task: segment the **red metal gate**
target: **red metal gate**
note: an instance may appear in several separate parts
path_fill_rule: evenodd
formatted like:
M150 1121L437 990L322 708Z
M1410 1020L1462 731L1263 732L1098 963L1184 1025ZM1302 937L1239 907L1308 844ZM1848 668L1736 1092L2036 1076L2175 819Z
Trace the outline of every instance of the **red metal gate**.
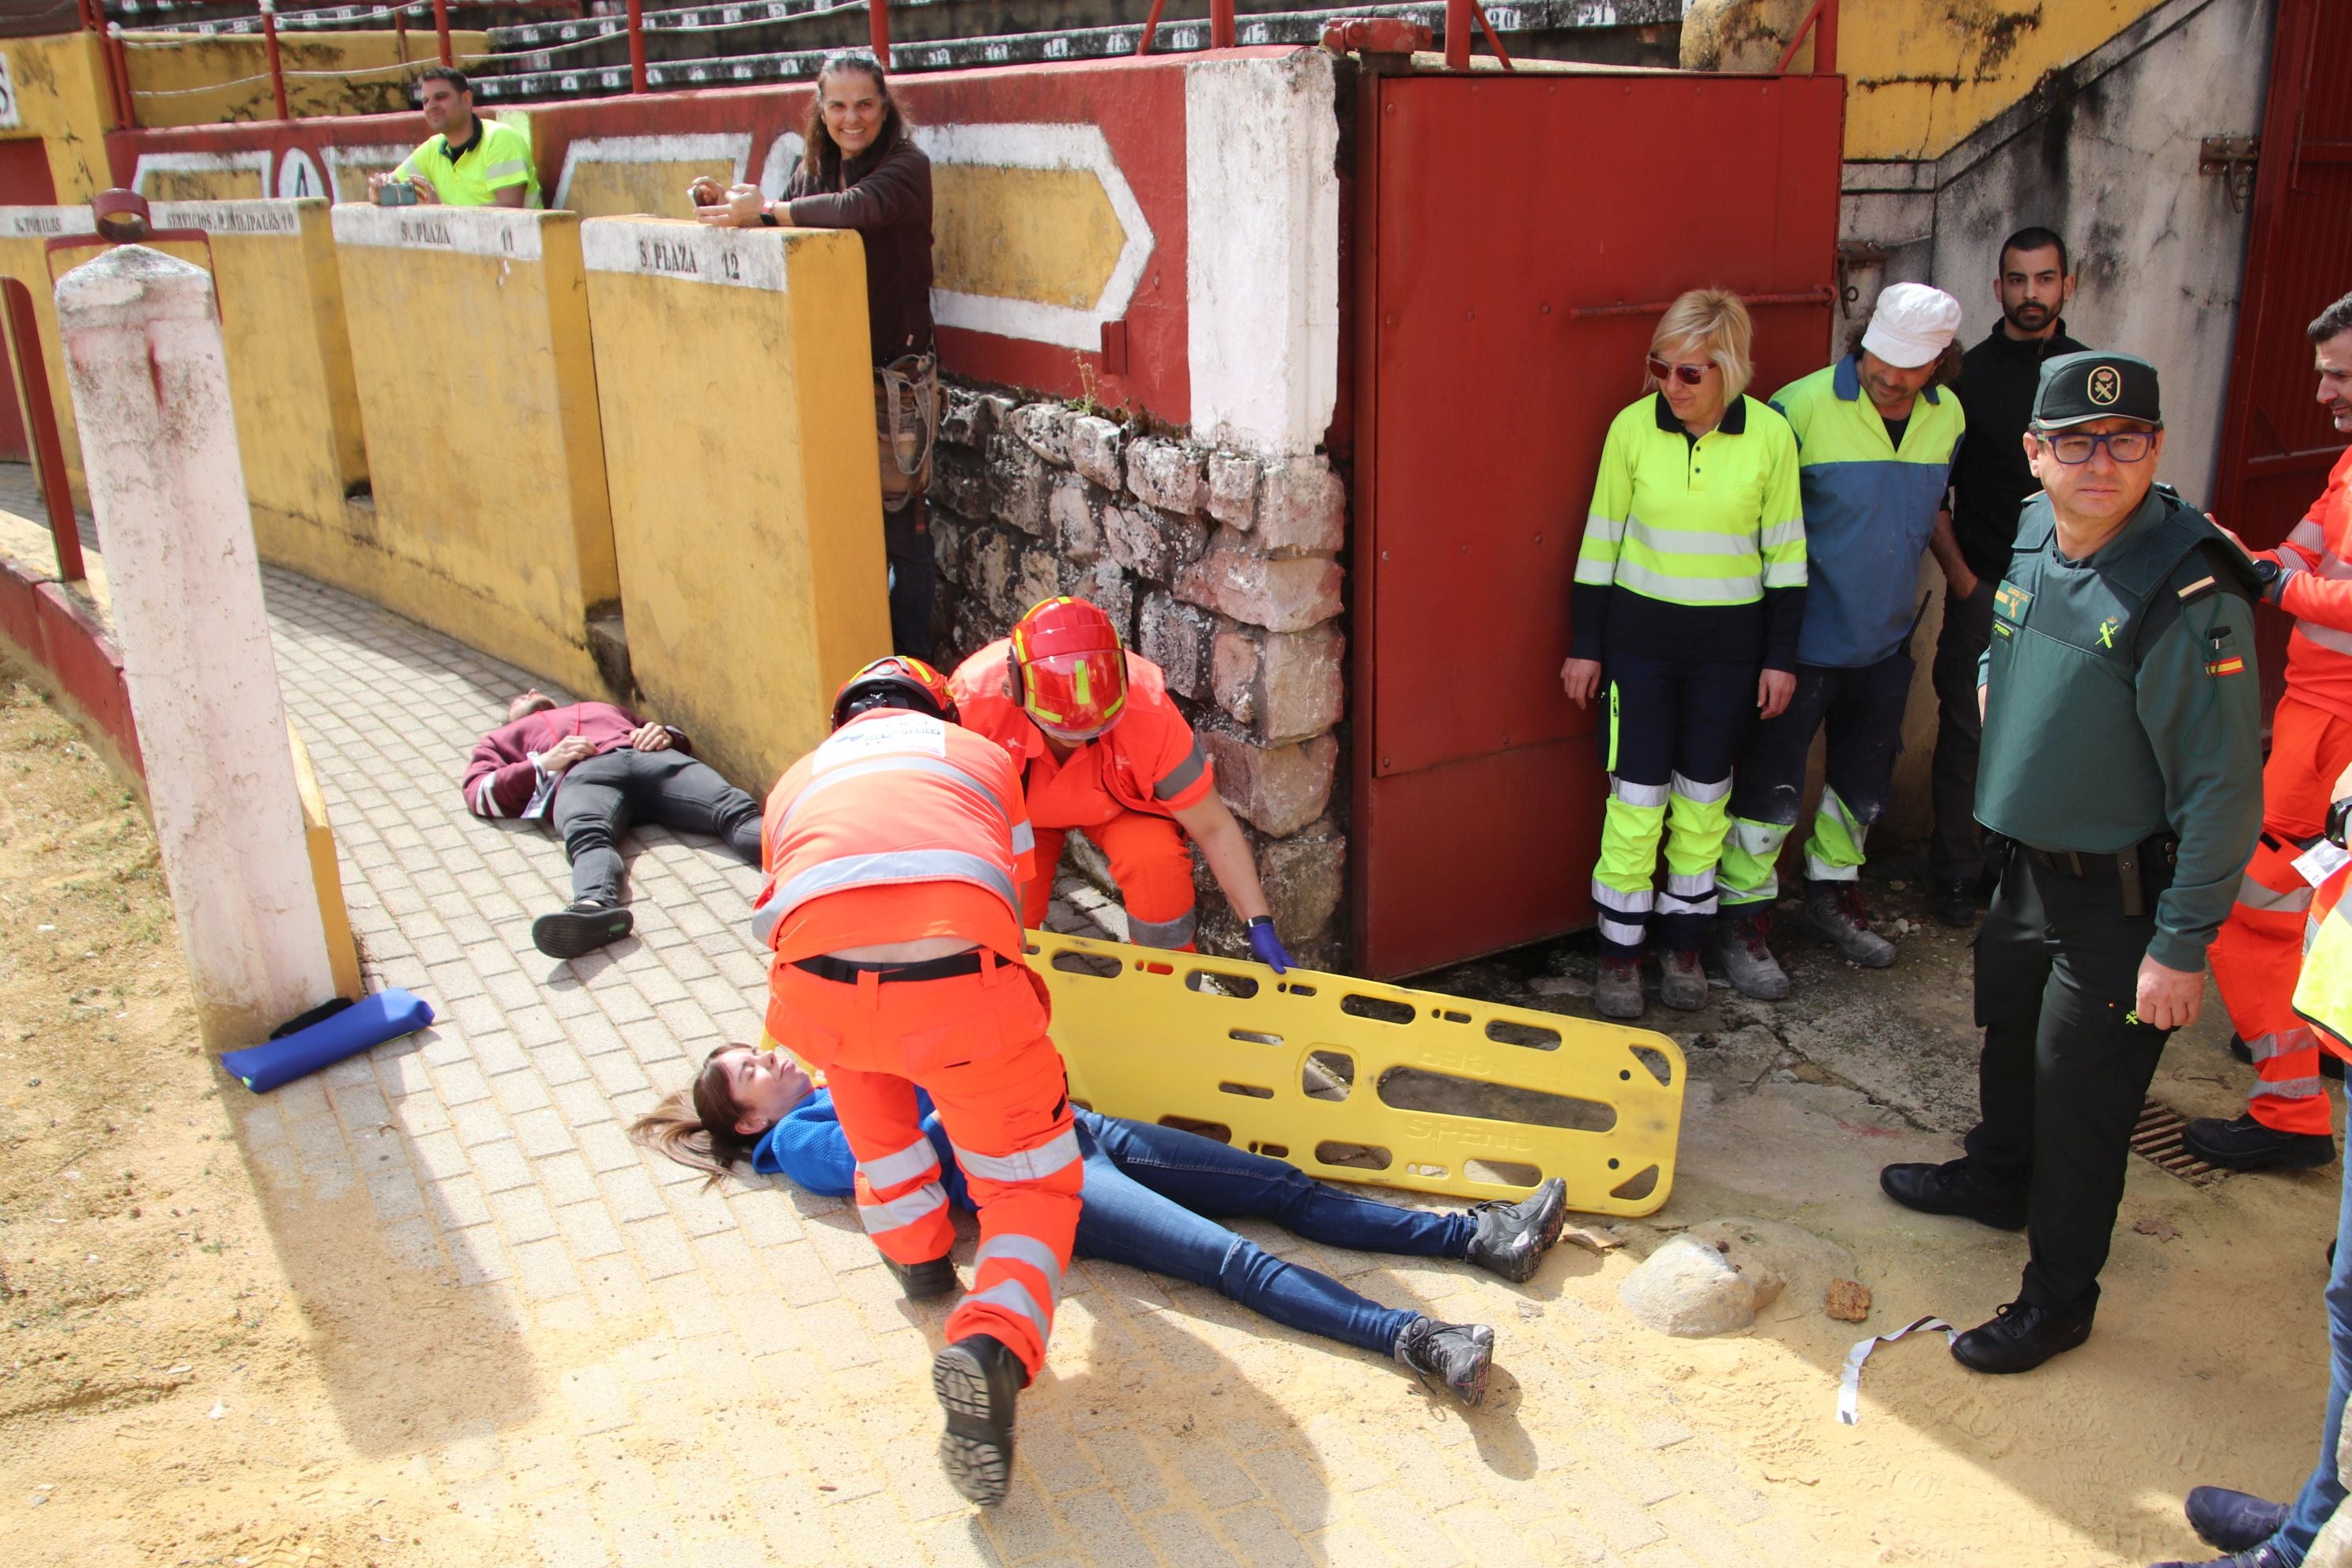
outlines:
M1356 242L1355 693L1352 860L1355 955L1361 973L1401 975L1588 925L1603 781L1593 745L1594 719L1561 694L1570 586L1606 425L1641 390L1643 357L1662 304L1692 286L1728 286L1759 302L1755 393L1760 396L1824 362L1834 277L1843 96L1842 78L1486 74L1368 79L1360 97Z
M2307 323L2352 287L2352 93L2344 86L2352 66L2352 6L2336 0L2281 0L2271 58L2271 73L2254 184L2252 224L2214 500L2215 514L2257 548L2279 543L2316 497L2347 442L2318 405ZM2258 653L2268 702L2283 689L2287 624L2282 616L2258 617Z

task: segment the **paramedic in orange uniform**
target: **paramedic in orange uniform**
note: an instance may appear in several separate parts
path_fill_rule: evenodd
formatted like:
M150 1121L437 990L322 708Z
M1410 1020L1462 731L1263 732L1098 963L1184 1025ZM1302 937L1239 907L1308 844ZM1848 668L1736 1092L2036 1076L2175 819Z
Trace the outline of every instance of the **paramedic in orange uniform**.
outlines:
M898 657L868 665L836 695L832 737L786 772L766 804L762 836L768 880L754 906L753 931L772 952L768 1034L825 1075L856 1164L856 1202L863 1223L909 1298L940 1295L955 1289L949 1208L933 1145L921 1129L917 1088L929 1092L981 1215L975 1286L949 1317L932 1382L947 1417L940 1457L958 1491L983 1506L1002 1500L1009 1479L1016 1392L1041 1369L1080 1209L1082 1166L1062 1058L1047 1036L1048 994L1024 961L1020 885L1030 878L1031 830L1016 771L1000 747L959 727L944 678L919 661Z
M1196 842L1235 912L1244 920L1253 955L1280 973L1294 963L1277 936L1248 841L1214 787L1213 771L1192 728L1168 695L1161 668L1125 649L1108 615L1085 600L1065 596L1038 603L1013 629L961 663L950 681L963 726L1003 746L1022 773L1035 823L1035 878L1028 887L1023 915L1026 926L1043 925L1066 833L1080 829L1108 858L1126 907L1132 942L1142 945L1192 952L1195 942L1194 874L1185 836Z
M2265 820L2234 908L2210 951L2210 967L2238 1037L2231 1045L2258 1069L2246 1112L2233 1119L2199 1118L2187 1124L2183 1146L2210 1163L2241 1170L2321 1167L2337 1156L2322 1073L2342 1068L2321 1050L2317 1034L2292 1005L2303 959L2304 931L2314 891L2296 861L2321 841L2333 782L2352 762L2352 449L2338 459L2320 497L2279 548L2254 554L2267 600L2292 618L2284 691L2273 718L2271 750L2263 778ZM2332 304L2307 329L2316 361L2317 397L2339 434L2352 435L2352 295Z

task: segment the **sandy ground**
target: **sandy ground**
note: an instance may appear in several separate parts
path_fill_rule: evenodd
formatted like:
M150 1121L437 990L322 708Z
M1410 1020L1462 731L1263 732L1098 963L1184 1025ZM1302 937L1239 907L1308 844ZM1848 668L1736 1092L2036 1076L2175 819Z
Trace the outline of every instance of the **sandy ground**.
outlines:
M38 696L10 678L0 683L0 1562L22 1565L498 1563L498 1539L415 1480L415 1441L444 1438L474 1415L478 1335L383 1258L368 1269L352 1243L373 1233L364 1194L339 1237L329 1216L298 1297L280 1247L301 1232L272 1228L222 1099L226 1080L195 1042L191 1001L152 836L138 805Z
M1519 1295L1402 1261L1355 1283L1475 1300L1505 1334L1490 1406L1464 1423L1401 1378L1367 1378L1353 1360L1187 1288L1171 1294L1189 1330L1244 1373L1159 1411L1171 1422L1230 1420L1260 1402L1291 1422L1352 1414L1370 1453L1389 1424L1448 1425L1501 1477L1556 1471L1565 1410L1605 1407L1642 1435L1643 1452L1582 1452L1599 1511L1662 1470L1679 1440L1702 1434L1734 1460L1704 1482L1712 1501L1790 1520L1816 1542L1788 1564L2130 1564L2189 1551L2178 1500L2200 1479L2286 1493L2314 1457L2325 1361L2318 1300L2339 1172L2189 1185L2136 1159L2096 1337L2033 1377L1993 1381L1963 1371L1927 1336L1881 1351L1867 1374L1859 1426L1833 1421L1836 1370L1861 1329L1825 1318L1821 1295L1841 1247L1877 1299L1868 1332L1932 1311L1969 1325L2013 1294L2022 1238L1905 1213L1876 1194L1874 1171L1889 1159L1948 1157L1974 1098L1964 942L1935 929L1906 938L1902 965L1865 975L1791 938L1798 998L1770 1009L1719 993L1709 1014L1651 1018L1685 1040L1694 1074L1673 1201L1605 1258L1568 1247ZM532 1560L530 1519L478 1505L463 1457L495 1427L509 1454L525 1451L564 1374L614 1352L599 1333L533 1335L478 1317L467 1292L386 1255L364 1194L291 1208L239 1139L231 1085L199 1050L153 846L134 802L37 697L0 683L0 1563L495 1564ZM1633 1325L1615 1295L1636 1259L1673 1229L1726 1215L1791 1223L1823 1239L1754 1334L1713 1342L1671 1342ZM1589 1010L1590 949L1568 942L1449 972L1440 986L1576 1012ZM2245 1083L2210 1022L2173 1043L2158 1091L2190 1114L2230 1110ZM1558 1542L1558 1562L1596 1561L1605 1519L1586 1540ZM1097 1396L1136 1396L1097 1369ZM1883 881L1892 914L1920 913Z

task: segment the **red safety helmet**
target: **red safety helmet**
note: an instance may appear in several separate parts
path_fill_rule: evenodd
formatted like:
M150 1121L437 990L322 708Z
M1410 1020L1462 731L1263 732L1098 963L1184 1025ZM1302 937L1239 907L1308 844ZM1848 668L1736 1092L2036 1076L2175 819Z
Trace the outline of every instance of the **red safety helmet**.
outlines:
M906 709L956 723L960 715L946 679L929 665L908 656L892 656L869 663L844 683L835 695L831 719L835 730L859 713L880 709Z
M1123 711L1127 692L1125 653L1118 631L1103 610L1080 598L1061 596L1039 602L1011 629L1009 661L1014 696L1035 723L1054 738L1072 742L1091 739L1115 725Z

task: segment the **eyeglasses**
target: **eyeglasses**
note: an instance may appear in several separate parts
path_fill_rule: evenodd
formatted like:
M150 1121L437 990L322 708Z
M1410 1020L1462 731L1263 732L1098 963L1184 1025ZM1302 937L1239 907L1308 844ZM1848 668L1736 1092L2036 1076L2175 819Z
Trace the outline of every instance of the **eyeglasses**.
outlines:
M1687 386L1699 385L1709 372L1717 367L1712 364L1671 363L1660 357L1653 355L1646 358L1645 364L1650 374L1663 383L1670 377Z
M2111 459L2117 464L2132 464L2144 460L2152 449L2156 434L2142 429L2103 434L2061 433L2042 436L2060 463L2075 467L2088 462L2098 447L2105 446Z

